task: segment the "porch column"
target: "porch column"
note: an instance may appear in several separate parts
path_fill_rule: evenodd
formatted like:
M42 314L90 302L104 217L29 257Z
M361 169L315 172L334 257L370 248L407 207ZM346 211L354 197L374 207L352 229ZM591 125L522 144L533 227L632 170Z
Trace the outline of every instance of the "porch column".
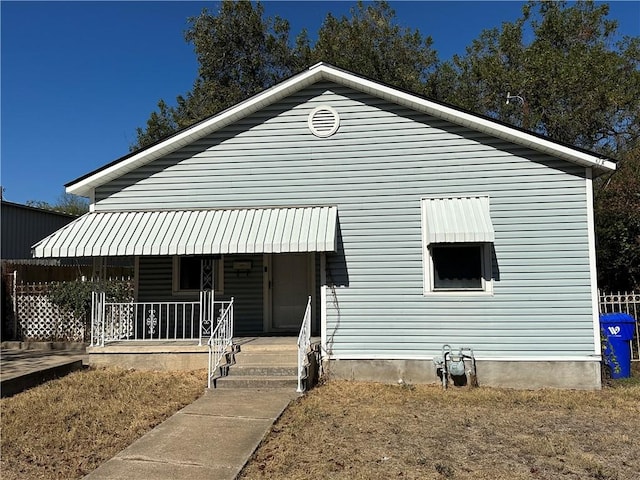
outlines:
M327 303L326 266L326 253L322 252L320 254L320 300L319 305L320 309L321 329L321 350L322 360L326 359L327 355L327 314L326 307Z

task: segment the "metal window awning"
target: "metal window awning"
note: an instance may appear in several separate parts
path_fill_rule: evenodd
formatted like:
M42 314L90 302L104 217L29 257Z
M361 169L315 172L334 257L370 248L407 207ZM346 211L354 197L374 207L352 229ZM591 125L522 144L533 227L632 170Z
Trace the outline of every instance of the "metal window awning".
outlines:
M304 252L337 251L337 206L314 206L306 207L189 210L100 212L88 213L32 246L33 257L85 257L110 256L223 254Z
M489 202L489 196L474 196L469 197L427 198L423 198L423 220L426 231L426 240L428 244L435 243L493 242L496 238L490 215Z

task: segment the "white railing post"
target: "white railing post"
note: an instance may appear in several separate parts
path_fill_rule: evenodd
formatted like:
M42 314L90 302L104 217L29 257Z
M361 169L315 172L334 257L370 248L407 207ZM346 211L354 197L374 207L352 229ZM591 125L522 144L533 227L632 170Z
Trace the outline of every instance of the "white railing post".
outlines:
M199 340L198 346L202 346L202 336L205 323L210 325L211 333L215 327L214 324L214 309L215 301L214 292L210 290L200 292L200 309L199 332L198 338Z
M231 317L230 326L230 335L231 339L233 338L234 326L235 319L234 312L234 297L231 297L231 302L230 309L231 307L230 313Z
M99 316L100 320L101 332L100 344L103 348L105 343L106 315L106 295L103 291L98 294L100 299L99 306Z
M203 324L204 308L204 297L205 293L204 291L200 291L199 297L200 295L199 318L199 333L198 337L199 339L198 346L202 346L202 328Z
M304 392L302 385L302 378L305 367L305 358L308 353L308 351L310 344L311 322L311 296L309 296L307 305L303 319L302 324L298 338L297 347L298 345L298 381L297 392L300 393Z
M91 317L90 330L90 346L92 347L94 346L95 324L96 301L96 293L92 291L91 296L91 309L90 313Z

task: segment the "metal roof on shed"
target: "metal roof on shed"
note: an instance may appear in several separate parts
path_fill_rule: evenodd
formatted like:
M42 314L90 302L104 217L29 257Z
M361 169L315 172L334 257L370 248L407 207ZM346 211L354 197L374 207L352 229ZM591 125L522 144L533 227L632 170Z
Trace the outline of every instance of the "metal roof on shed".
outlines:
M337 206L314 206L309 207L185 210L110 212L92 212L87 214L42 240L33 246L34 257L67 257L212 254L335 251L337 247L336 231Z

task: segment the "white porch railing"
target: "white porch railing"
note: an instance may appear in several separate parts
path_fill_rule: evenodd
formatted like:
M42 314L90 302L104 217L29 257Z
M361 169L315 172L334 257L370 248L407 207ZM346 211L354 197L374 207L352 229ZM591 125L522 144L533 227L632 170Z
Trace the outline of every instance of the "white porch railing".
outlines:
M636 320L634 336L632 343L631 354L632 361L640 361L640 292L619 292L615 293L611 292L607 293L599 290L599 309L600 313L625 313L630 315Z
M202 291L199 301L183 302L108 302L104 293L93 292L92 296L91 319L91 346L102 346L110 342L158 340L197 340L202 346L202 339L210 337L218 319L227 309L231 302L213 301L213 293L209 291Z
M298 381L297 392L303 392L302 380L305 373L306 361L306 357L309 351L310 345L311 323L311 296L309 296L308 301L297 342L298 350Z
M233 312L233 296L227 306L218 318L217 324L208 341L209 352L208 361L208 388L211 388L214 377L223 357L230 352L232 347L233 331L234 327L233 322L234 317Z

